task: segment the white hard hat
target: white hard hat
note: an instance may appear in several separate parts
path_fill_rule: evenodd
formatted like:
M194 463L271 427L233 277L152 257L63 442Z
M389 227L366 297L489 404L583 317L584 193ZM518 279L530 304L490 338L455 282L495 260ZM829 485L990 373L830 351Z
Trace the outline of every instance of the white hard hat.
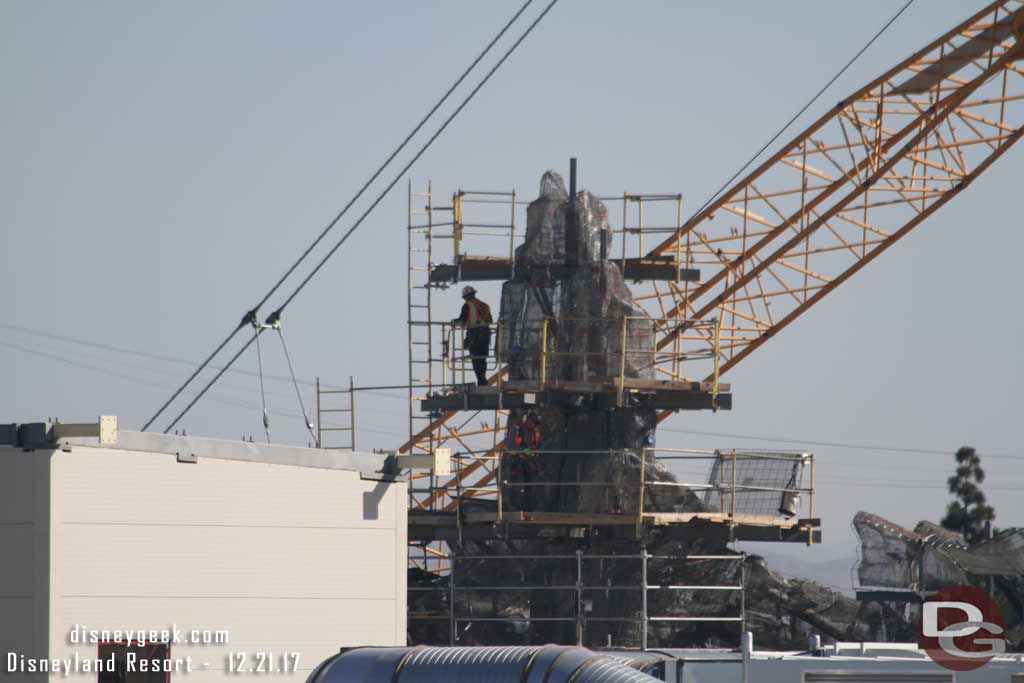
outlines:
M462 290L462 297L464 298L475 294L476 290L471 286L466 285Z

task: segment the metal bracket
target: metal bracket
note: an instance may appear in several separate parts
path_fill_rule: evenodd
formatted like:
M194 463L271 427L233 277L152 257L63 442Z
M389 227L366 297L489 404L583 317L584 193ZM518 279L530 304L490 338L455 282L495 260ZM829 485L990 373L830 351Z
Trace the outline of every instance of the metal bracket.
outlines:
M86 437L97 437L101 445L116 445L118 432L116 416L99 416L97 423L57 423L52 426L52 440L57 441L65 438Z
M435 475L451 475L451 448L436 448L431 455L399 455L393 456L395 462L399 469L427 469L432 470Z

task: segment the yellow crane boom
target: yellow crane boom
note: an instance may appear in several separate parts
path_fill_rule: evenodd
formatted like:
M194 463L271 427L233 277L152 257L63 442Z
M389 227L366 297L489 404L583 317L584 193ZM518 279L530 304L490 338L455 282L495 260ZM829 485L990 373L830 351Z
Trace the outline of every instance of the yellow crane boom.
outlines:
M701 269L702 280L694 285L658 288L655 297L671 317L696 318L717 314L723 319L720 374L729 370L953 198L1022 137L1024 120L1024 4L1018 0L998 0L843 100L653 249L649 255L675 254ZM666 331L657 342L660 349L670 344L677 331Z
M652 283L652 292L635 298L658 308L661 318L698 319L720 317L719 374L728 371L956 196L1022 137L1024 126L1024 0L997 0L846 98L649 251L648 257L672 255L678 267L700 269L701 281ZM489 460L500 450L497 438L492 449L450 479L436 482L427 495L418 497L414 507L450 509L458 502L453 494L461 483L475 479L477 488L492 483L498 474ZM442 413L400 447L399 452L412 452L451 442L460 443L463 434L448 423L457 412ZM665 322L657 342L658 350L674 344L683 327ZM484 431L498 432L497 424Z

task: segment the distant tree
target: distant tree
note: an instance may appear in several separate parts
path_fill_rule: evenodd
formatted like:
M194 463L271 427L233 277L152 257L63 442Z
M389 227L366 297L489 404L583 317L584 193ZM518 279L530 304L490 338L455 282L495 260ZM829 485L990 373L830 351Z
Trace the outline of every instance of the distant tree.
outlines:
M974 448L965 446L958 449L955 455L957 466L955 475L947 479L949 492L956 498L948 504L946 514L940 523L943 527L961 533L969 543L974 543L987 537L986 527L995 517L994 508L986 504L986 498L980 487L986 475L980 465L980 458Z

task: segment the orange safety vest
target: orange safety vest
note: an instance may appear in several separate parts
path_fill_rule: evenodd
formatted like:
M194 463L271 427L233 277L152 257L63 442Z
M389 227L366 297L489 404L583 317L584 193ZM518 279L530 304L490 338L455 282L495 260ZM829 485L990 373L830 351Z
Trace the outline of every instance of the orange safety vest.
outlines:
M487 327L492 321L491 313L488 305L477 299L468 299L466 302L468 309L468 316L466 322L466 327L471 329L481 327Z

